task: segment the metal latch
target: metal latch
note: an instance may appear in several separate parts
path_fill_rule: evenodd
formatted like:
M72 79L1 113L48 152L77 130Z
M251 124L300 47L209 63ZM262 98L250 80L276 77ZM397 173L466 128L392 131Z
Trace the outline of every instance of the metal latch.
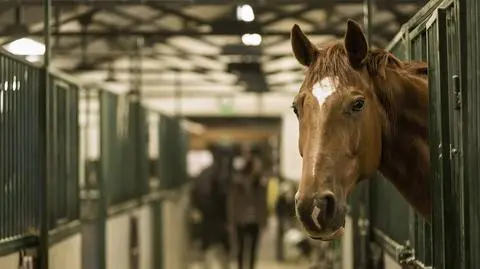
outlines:
M405 244L405 247L399 252L398 256L398 260L403 269L433 269L433 267L431 266L426 266L421 262L415 258L415 254L414 250L410 245L409 241L407 240Z
M450 159L454 159L452 158L454 157L460 152L457 148L453 147L455 146L451 144L449 145L450 147Z
M460 84L460 80L458 75L453 75L452 78L453 85L454 103L454 109L456 110L460 110L461 108L461 95Z

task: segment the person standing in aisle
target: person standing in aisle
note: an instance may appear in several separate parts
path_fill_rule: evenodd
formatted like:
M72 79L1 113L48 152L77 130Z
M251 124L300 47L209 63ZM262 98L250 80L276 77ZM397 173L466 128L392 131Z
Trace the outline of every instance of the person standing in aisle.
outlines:
M266 227L267 219L267 201L266 197L268 181L263 172L262 161L259 152L253 150L243 158L241 169L236 174L232 183L229 198L229 219L232 229L235 233L237 250L237 257L238 269L244 269L244 254L248 254L249 260L249 269L254 269L256 262L260 235L262 230Z

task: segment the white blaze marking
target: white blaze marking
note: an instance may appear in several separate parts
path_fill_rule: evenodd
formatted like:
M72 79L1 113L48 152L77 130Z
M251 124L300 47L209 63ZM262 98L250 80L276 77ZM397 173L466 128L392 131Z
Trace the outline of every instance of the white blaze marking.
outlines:
M315 84L312 90L312 94L315 96L318 101L320 106L325 102L325 100L337 90L338 80L338 78L334 77L325 77L320 81Z

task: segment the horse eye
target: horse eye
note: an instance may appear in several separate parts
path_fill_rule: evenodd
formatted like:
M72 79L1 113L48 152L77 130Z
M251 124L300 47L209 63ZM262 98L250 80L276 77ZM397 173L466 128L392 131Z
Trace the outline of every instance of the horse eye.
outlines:
M357 112L362 110L364 106L365 102L365 100L361 99L359 99L355 101L354 102L352 106L352 111L353 111Z

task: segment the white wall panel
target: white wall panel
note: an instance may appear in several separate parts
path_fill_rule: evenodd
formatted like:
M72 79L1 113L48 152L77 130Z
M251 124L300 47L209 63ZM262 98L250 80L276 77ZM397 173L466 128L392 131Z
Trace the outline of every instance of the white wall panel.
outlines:
M107 220L106 233L106 269L130 269L129 236L129 230L130 226L129 213L117 215L112 217Z
M281 140L281 156L280 160L281 170L281 175L288 179L295 180L299 180L301 176L302 168L302 160L300 156L298 145L299 133L299 125L298 120L293 112L289 111L283 115L282 127Z
M139 236L139 269L153 269L153 251L152 247L153 245L152 238L153 234L152 219L152 210L151 206L147 204L139 208L135 213L138 218L139 224L138 222Z
M0 257L0 268L3 269L18 269L19 258L19 254L17 253L13 253L15 254L12 254Z
M64 269L66 268L71 269L82 269L82 238L80 232L63 240L51 246L49 250L49 269ZM0 266L2 269L4 268Z

